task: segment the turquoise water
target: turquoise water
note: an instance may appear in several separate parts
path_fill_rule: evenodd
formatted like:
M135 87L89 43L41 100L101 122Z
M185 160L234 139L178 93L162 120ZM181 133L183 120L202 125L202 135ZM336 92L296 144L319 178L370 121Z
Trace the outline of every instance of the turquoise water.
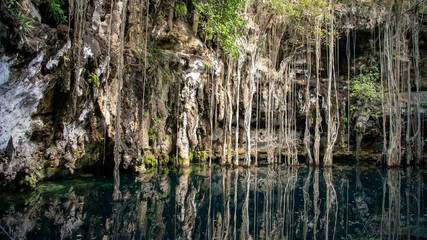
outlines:
M139 176L121 175L121 201L112 202L113 179L108 177L86 176L71 180L41 183L34 191L18 193L3 193L0 202L0 224L14 239L287 239L427 239L427 204L426 171L414 168L383 170L369 167L335 166L331 169L299 167L266 167L229 169L218 167L209 168L202 165L195 165L186 170L166 169ZM2 231L0 239L9 239Z

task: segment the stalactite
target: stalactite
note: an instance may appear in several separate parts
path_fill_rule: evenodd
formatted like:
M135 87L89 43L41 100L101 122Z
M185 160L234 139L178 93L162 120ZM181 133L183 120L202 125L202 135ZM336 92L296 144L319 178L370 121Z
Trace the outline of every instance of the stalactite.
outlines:
M260 104L260 94L261 96L260 89L260 78L257 78L256 87L257 91L256 102L256 122L255 141L255 153L256 151L255 157L255 161L254 165L257 166L258 164L258 150L259 134L260 112L259 108Z
M346 47L347 67L347 152L350 152L350 128L351 124L350 103L350 69L351 71L350 62L351 57L350 44L350 30L351 29L347 28L346 33Z
M400 50L401 40L400 38L401 34L401 21L397 16L393 17L392 14L393 13L392 8L395 5L393 1L389 6L389 15L385 23L383 47L385 62L385 66L381 69L386 78L386 87L388 98L389 122L389 138L386 159L386 165L390 167L400 165L401 155L401 124L402 120L401 115L401 109L400 105L401 101L400 92L400 58L397 59L393 56L400 56L401 52ZM401 9L401 3L399 3L396 10L400 17Z
M394 67L393 67L395 71L393 80L396 81L392 85L394 91L393 96L394 104L393 112L395 119L394 132L393 130L394 137L394 141L391 141L392 145L390 150L391 156L390 160L393 160L393 166L397 166L400 165L401 158L402 154L401 150L402 126L401 96L401 59L401 47L402 41L401 37L402 33L402 7L403 1L398 3L398 13L396 16L397 23L396 24L396 29L394 38L390 37L391 41L395 40L395 55L399 56L399 58L394 58Z
M383 52L383 43L381 40L381 24L378 25L379 31L379 37L378 35L379 42L379 46L380 66L381 71L380 75L381 89L382 94L381 101L381 107L383 114L382 121L383 141L383 147L382 154L378 161L379 162L381 161L382 165L383 163L384 165L387 158L387 137L386 126L387 116L385 108L386 108L385 99L384 93L386 88L385 83L385 74L382 70L385 66Z
M79 89L83 71L82 60L83 50L84 44L83 40L85 36L85 31L87 3L86 1L78 0L72 0L70 6L70 11L75 13L74 20L74 28L75 30L73 42L74 47L73 52L73 58L75 62L76 60L76 65L74 69L74 76L75 78L74 87L72 90L72 95L79 95ZM73 115L76 115L78 109L77 102L77 98L73 98L72 102L73 110Z
M315 50L316 64L316 108L315 106L316 112L315 126L314 147L314 163L317 167L319 165L320 151L321 124L322 120L320 110L319 98L320 96L320 72L319 74L320 68L321 46L320 47L321 42L320 35L319 29L320 31L320 23L319 19L316 19L315 25L316 32L315 30L316 40Z
M291 115L292 116L291 121L291 128L288 136L291 140L292 146L292 157L291 164L292 166L299 165L298 156L298 147L297 147L299 140L298 141L297 128L297 89L296 82L292 80L292 94L293 98L292 102Z
M284 140L285 132L285 123L284 116L285 114L279 105L278 116L280 124L279 129L278 140L279 144L277 152L278 152L277 156L279 164L281 164L282 154L283 154L283 150L285 139ZM282 79L280 79L279 82L282 82Z
M231 143L232 127L232 115L233 115L231 91L231 75L233 67L234 61L230 58L228 58L227 63L227 74L225 86L226 99L225 104L225 112L226 112L224 120L224 128L223 151L221 164L225 165L226 164L231 164L231 149L232 141Z
M214 114L216 103L215 101L217 92L216 92L217 87L216 83L215 72L216 71L212 70L211 75L212 75L211 80L211 88L210 95L211 93L210 102L210 112L209 117L210 121L210 134L211 132L210 139L210 146L209 163L209 167L213 166L212 165L213 147L213 141L215 129L214 126Z
M267 106L266 107L267 111L266 112L266 121L267 135L266 133L267 139L267 160L268 164L272 164L274 160L274 155L273 157L274 152L273 139L274 139L272 127L273 122L272 117L273 107L272 98L273 98L272 94L274 82L274 77L272 77L269 72L269 76L267 76L267 79L269 79L268 86ZM272 43L269 44L272 45Z
M416 119L417 119L416 123L417 125L414 138L415 138L415 164L419 164L422 159L422 140L423 142L422 136L423 132L422 130L421 115L420 94L421 82L420 65L419 67L420 62L419 39L419 30L420 32L419 18L420 14L419 5L415 6L415 16L413 17L412 32L412 44L413 54L412 52L413 66L415 75L416 99Z
M269 32L268 42L267 43L269 47L269 52L270 64L268 69L268 73L267 77L268 81L268 91L266 111L267 118L266 116L267 140L267 160L268 164L273 164L274 160L274 149L275 151L274 143L273 122L274 106L273 91L276 79L276 75L272 71L276 66L276 53L279 48L278 44L276 40L276 28L272 27Z
M176 142L178 146L179 136L179 126L180 120L179 122L180 116L180 101L181 83L181 79L178 75L176 78L176 83L175 102L176 121L176 129L177 137ZM176 147L175 158L175 167L179 167L179 149L180 148Z
M313 159L311 151L311 139L310 128L311 124L310 105L310 91L311 69L311 63L312 65L311 58L311 33L307 35L306 39L307 45L307 71L308 73L306 79L305 100L305 124L304 139L304 143L306 154L306 161L308 165L313 165Z
M411 133L412 111L411 107L412 103L411 81L411 79L410 64L409 61L406 65L407 70L406 81L407 94L406 109L407 112L406 119L407 124L406 129L406 142L405 147L406 147L405 151L406 155L406 165L410 165L410 164L413 159L413 151L411 137ZM404 43L405 49L404 48L405 56L409 56L409 52L408 47L406 43Z
M124 40L126 19L127 7L127 0L124 1L122 12L121 26L120 45L119 61L118 76L118 86L117 101L116 118L115 135L114 158L114 188L113 199L118 201L121 197L119 186L120 188L120 177L119 172L121 160L121 154L120 156L121 146L121 103L122 99L121 98L121 94L123 82L123 73L124 59L123 55L124 51Z
M144 107L145 91L145 87L147 76L147 53L148 37L148 33L149 11L149 2L150 1L146 0L146 11L145 22L144 20L144 16L142 10L140 13L140 23L141 25L144 21L145 23L145 34L140 33L141 42L143 42L144 52L143 78L142 89L141 109L139 111L139 127L138 125L139 130L137 146L138 150L137 151L138 160L139 158L141 161L141 165L142 169L145 169L145 164L143 160L144 156L140 154L143 147L143 141L144 137L142 123L143 125ZM143 6L144 0L141 0L141 6ZM143 154L145 154L144 151Z
M236 108L236 121L235 140L235 154L234 165L237 166L239 165L239 154L238 150L239 140L239 120L240 94L241 71L243 64L244 59L242 58L246 55L245 52L239 55L237 65L237 81Z
M113 10L115 6L115 1L111 1L110 16L108 28L108 34L107 55L107 62L106 66L107 68L106 72L107 71L105 79L105 89L106 99L109 99L109 92L110 94L109 88L110 72L111 52L112 36L111 38L112 32L112 28ZM103 132L104 136L103 145L103 158L102 165L106 164L105 163L106 157L106 141L108 132L107 127L108 124L105 119L103 122L104 128ZM105 101L104 105L107 105L107 101Z
M229 73L227 77L227 85L228 113L229 111L228 117L228 121L227 126L228 124L228 129L227 134L228 132L227 139L227 155L226 153L227 160L227 164L230 165L232 164L232 152L231 154L232 148L232 132L233 112L233 99L231 91L232 91L231 88L232 84L231 83L232 79L231 75L233 68L234 64L234 60L230 60ZM238 133L236 130L236 134L238 135Z
M288 114L288 88L289 74L289 70L288 70L286 71L285 72L285 78L284 97L284 118L283 116L284 121L284 125L286 129L285 129L284 133L284 137L286 152L286 157L285 155L287 165L290 165L290 161L291 155L289 138L290 134L290 129L291 123L288 121L290 120Z
M332 91L332 80L335 79L333 71L334 71L334 13L333 15L334 8L334 4L333 0L330 3L330 10L331 14L330 23L329 44L328 69L328 88L326 105L327 107L327 123L328 127L327 132L327 144L326 149L323 160L324 166L332 166L333 160L333 149L335 142L337 138L337 127L335 121L339 122L339 119L334 119L332 112L331 96L332 94L331 89ZM338 112L338 103L337 105L337 114ZM337 96L335 91L336 98Z
M257 52L256 52L252 54L251 58L251 64L248 77L249 79L249 102L248 106L245 110L245 119L244 123L246 139L245 154L245 166L250 166L251 162L251 131L250 133L251 128L250 126L252 118L252 108L253 96L255 92L255 73L256 69L255 68L255 64L257 56Z

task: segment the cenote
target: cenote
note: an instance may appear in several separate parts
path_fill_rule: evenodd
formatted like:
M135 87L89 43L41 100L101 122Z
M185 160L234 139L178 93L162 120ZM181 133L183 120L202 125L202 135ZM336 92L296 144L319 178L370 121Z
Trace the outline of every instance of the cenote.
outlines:
M330 168L321 168L278 166L264 166L249 168L227 168L216 166L210 168L206 165L194 164L189 169L163 168L139 175L121 175L120 191L122 198L118 201L113 201L114 181L112 177L86 175L73 179L40 183L33 191L17 193L4 193L0 205L0 225L15 239L427 239L426 170L417 168L380 169L365 165L351 166L344 164L336 164ZM2 231L0 239L10 239Z
M0 240L20 239L209 239L427 239L427 169L427 112L427 0L53 0L0 0Z

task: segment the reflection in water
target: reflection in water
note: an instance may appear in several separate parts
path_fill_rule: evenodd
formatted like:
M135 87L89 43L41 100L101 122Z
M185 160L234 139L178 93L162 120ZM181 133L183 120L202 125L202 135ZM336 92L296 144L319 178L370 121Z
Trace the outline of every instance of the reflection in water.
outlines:
M325 222L325 239L329 239L330 238L329 231L329 227L330 223L333 223L332 239L335 239L335 234L337 225L338 207L337 197L333 182L332 168L328 167L323 170L323 174L326 185L326 193ZM333 220L330 219L333 218Z
M307 238L308 229L309 217L309 213L308 215L309 209L310 200L309 189L310 183L311 181L312 167L310 167L309 170L308 174L304 182L303 191L304 205L303 214L304 212L303 219L303 239L306 240Z
M138 177L122 176L120 191L123 197L118 201L112 201L113 179L97 178L86 178L41 185L33 192L7 196L0 200L0 224L16 239L420 239L427 238L426 208L424 198L427 191L425 186L426 174L423 170L409 168L405 170L393 169L382 172L375 169L356 169L344 166L331 168L278 167L240 168L233 169L199 166L195 166L190 169L173 170L165 169L160 173ZM6 238L4 234L0 232L0 239Z

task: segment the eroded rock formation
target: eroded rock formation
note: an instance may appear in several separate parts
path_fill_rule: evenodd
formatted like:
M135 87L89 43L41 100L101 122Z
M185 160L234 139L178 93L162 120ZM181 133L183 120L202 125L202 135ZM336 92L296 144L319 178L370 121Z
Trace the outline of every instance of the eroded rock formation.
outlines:
M269 163L284 161L290 165L299 163L297 157L306 153L303 144L307 136L307 146L312 146L316 116L315 102L319 101L320 114L325 118L328 83L326 46L320 46L319 65L316 70L315 45L311 37L276 13L266 1L249 1L241 14L247 22L240 40L243 48L236 60L228 57L217 44L216 40L206 40L201 28L195 36L192 25L195 8L191 1L185 2L188 13L184 15L175 14L177 1L160 1L152 2L129 0L125 12L123 1L96 0L92 1L65 1L63 7L68 21L56 21L49 9L49 0L20 1L20 12L31 18L30 26L24 25L13 9L2 3L0 10L0 103L0 146L1 151L0 173L3 180L21 180L25 175L35 179L65 175L87 168L113 169L113 148L116 131L117 98L119 87L120 47L123 46L123 87L121 93L121 107L119 147L122 168L136 170L159 164L173 163L186 167L195 156L199 158L226 156L224 163L231 164L230 157L239 156L245 165L254 164L251 158L265 153ZM348 116L348 79L356 79L358 74L379 66L378 36L384 20L385 8L374 8L359 4L337 4L334 9L334 27L336 31L334 73L336 93L332 99L332 116L339 116L330 121L340 122L336 152L344 152L348 145L354 146L360 116ZM367 144L377 153L381 153L382 126L378 118L369 118L362 135L369 135ZM325 150L327 126L325 120L318 125L323 129L321 136L321 153ZM426 30L422 22L419 32L420 51L424 53ZM419 91L426 85L423 77ZM310 135L304 134L306 122ZM119 35L124 27L124 41ZM422 93L418 92L418 97L423 104ZM420 54L422 63L426 54Z

